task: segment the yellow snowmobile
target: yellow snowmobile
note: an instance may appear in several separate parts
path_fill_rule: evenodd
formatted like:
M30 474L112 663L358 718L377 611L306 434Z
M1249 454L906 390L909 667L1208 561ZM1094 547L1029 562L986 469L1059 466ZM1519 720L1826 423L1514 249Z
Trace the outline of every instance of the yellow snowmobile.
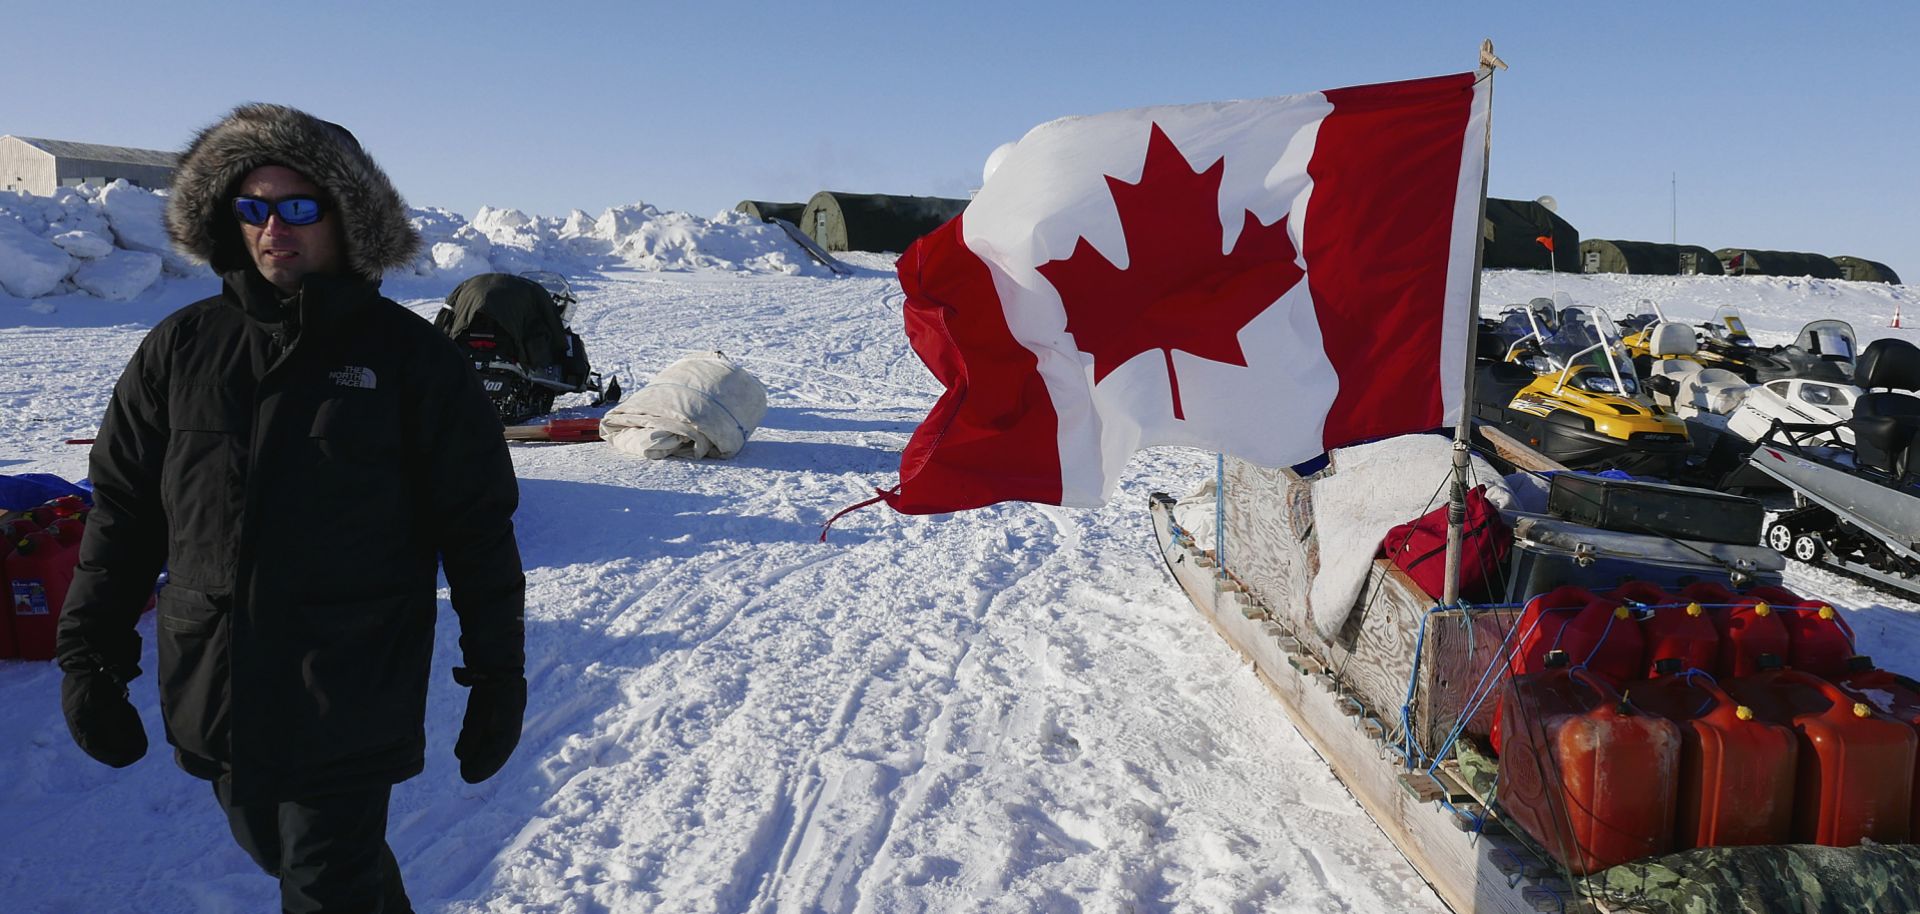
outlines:
M1504 350L1481 362L1476 371L1475 416L1498 425L1551 458L1576 470L1613 468L1640 475L1672 477L1684 463L1691 448L1684 420L1654 404L1639 382L1616 326L1604 312L1537 299L1521 311L1505 315L1504 325L1525 328Z

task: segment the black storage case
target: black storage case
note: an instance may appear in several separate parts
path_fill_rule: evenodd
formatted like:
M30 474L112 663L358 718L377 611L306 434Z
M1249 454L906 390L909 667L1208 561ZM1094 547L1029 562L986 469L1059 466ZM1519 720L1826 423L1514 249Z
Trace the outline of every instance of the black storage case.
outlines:
M1759 500L1703 489L1656 483L1613 479L1573 472L1561 472L1553 475L1548 496L1549 515L1603 529L1634 533L1657 533L1680 539L1747 545L1759 543L1765 512Z

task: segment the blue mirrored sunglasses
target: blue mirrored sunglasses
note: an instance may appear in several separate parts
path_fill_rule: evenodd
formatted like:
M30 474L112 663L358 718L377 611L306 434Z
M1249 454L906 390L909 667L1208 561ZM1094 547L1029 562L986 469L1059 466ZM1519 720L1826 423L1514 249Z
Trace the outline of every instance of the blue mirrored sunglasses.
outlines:
M272 200L246 196L238 196L233 199L233 207L238 219L249 225L265 225L271 215L278 215L281 221L289 225L299 226L310 225L320 220L326 211L319 199L309 196L290 196Z

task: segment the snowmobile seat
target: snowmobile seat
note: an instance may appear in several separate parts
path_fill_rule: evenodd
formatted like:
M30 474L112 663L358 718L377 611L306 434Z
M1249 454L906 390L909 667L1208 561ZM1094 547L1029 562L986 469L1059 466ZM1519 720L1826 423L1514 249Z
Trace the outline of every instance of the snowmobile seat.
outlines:
M1705 368L1689 372L1679 377L1678 390L1674 396L1674 406L1682 413L1729 415L1740 406L1750 385L1733 372L1715 368Z
M1871 342L1859 356L1855 366L1856 384L1864 390L1884 389L1906 391L1920 390L1920 347L1902 339L1884 338Z
M1855 458L1857 463L1901 479L1907 474L1909 452L1920 427L1920 397L1900 393L1880 392L1861 395L1856 401L1853 415L1846 423L1855 434Z
M1649 390L1665 395L1670 401L1676 398L1684 378L1701 371L1703 367L1699 362L1681 357L1697 353L1697 340L1691 326L1669 321L1662 321L1655 325L1649 334L1649 363L1641 367L1636 359L1636 369L1644 372Z
M1665 359L1694 354L1698 351L1697 337L1692 327L1678 322L1662 321L1655 326L1650 335L1649 349L1653 355Z
M1855 458L1857 464L1903 479L1908 473L1909 451L1920 428L1920 396L1898 392L1920 389L1920 348L1907 341L1889 338L1874 341L1865 348L1856 365L1859 386L1870 391L1857 399L1848 426L1855 434Z
M1521 390L1536 379L1537 375L1530 369L1518 364L1507 362L1481 362L1477 369L1474 387L1475 400L1488 406L1506 407Z

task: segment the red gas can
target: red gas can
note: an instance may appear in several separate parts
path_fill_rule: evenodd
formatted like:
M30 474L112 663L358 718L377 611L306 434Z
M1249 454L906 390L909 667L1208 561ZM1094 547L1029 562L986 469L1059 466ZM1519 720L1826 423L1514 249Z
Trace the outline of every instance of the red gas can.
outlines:
M1656 606L1641 623L1646 645L1644 667L1645 675L1657 676L1660 661L1669 659L1679 661L1681 671L1691 669L1709 671L1715 668L1718 654L1718 632L1700 603L1668 603Z
M1517 623L1520 639L1510 662L1511 673L1527 673L1544 669L1544 659L1550 651L1565 651L1572 666L1589 668L1617 684L1640 676L1644 642L1637 622L1620 600L1594 595L1583 587L1562 586L1530 602Z
M45 503L26 510L23 517L31 521L38 527L43 528L62 516L59 510L51 503Z
M1593 599L1592 591L1576 585L1564 585L1529 600L1516 624L1517 644L1509 659L1510 672L1531 672L1540 670L1545 656L1560 636L1561 631L1577 612Z
M1639 676L1643 641L1636 621L1618 600L1596 596L1585 588L1567 584L1531 600L1516 623L1517 645L1509 659L1510 674L1534 673L1546 668L1545 658L1555 650L1566 655L1571 666L1586 668L1617 684ZM1497 752L1502 748L1504 704L1496 707L1489 739Z
M84 532L84 522L80 516L70 515L57 520L44 529L55 538L62 549L76 550Z
M41 524L26 515L22 515L0 525L0 537L9 543L16 543L30 533L41 528Z
M1656 606L1675 602L1675 596L1651 581L1630 580L1605 593L1609 597L1626 603L1639 604L1645 606Z
M11 555L17 544L29 534L39 529L40 525L29 517L21 516L0 525L0 658L13 658L19 656L18 642L12 620L13 603L10 579L7 573L7 557Z
M1715 674L1723 679L1753 675L1763 670L1762 658L1772 656L1784 663L1790 653L1791 644L1787 628L1769 604L1752 598L1735 596L1730 606L1722 606L1709 612L1719 636L1719 648Z
M18 657L18 649L13 627L12 601L10 579L7 573L7 559L12 553L17 539L10 537L0 538L0 659L10 659Z
M1873 667L1870 657L1856 656L1849 659L1847 673L1838 683L1853 696L1867 703L1879 712L1916 728L1916 735L1920 737L1920 683L1909 677ZM1909 825L1920 824L1920 755L1917 755L1913 807Z
M1663 676L1651 681L1632 684L1625 694L1633 705L1676 722L1683 740L1679 763L1675 850L1717 846L1782 844L1790 841L1794 809L1797 739L1790 728L1756 719L1752 709L1739 705L1704 674L1679 671L1679 660L1662 661Z
M1749 589L1744 597L1766 602L1776 611L1788 632L1790 644L1788 655L1783 658L1787 666L1830 680L1841 678L1847 671L1847 660L1854 655L1854 636L1850 626L1834 607L1821 601L1804 599L1780 587L1765 585Z
M27 535L16 543L13 552L5 558L6 573L9 580L13 631L18 654L22 659L43 660L53 659L55 635L60 611L73 576L77 552L73 547L63 547L53 532L42 530Z
M1502 703L1510 729L1499 762L1501 804L1508 814L1576 876L1670 850L1674 839L1676 773L1681 752L1681 735L1673 721L1633 710L1605 679L1583 670L1554 669L1511 677L1503 688Z
M1910 838L1916 738L1913 727L1887 717L1830 682L1797 670L1772 669L1749 677L1722 682L1727 694L1753 709L1760 719L1793 727L1799 743L1793 841L1848 848L1868 839L1884 844L1904 843Z
M1700 603L1708 607L1733 603L1739 599L1739 595L1721 583L1710 581L1698 581L1683 588L1677 595L1681 601Z
M61 496L46 503L48 507L52 508L56 516L61 518L75 516L87 510L89 506L86 500L77 495L70 495Z

